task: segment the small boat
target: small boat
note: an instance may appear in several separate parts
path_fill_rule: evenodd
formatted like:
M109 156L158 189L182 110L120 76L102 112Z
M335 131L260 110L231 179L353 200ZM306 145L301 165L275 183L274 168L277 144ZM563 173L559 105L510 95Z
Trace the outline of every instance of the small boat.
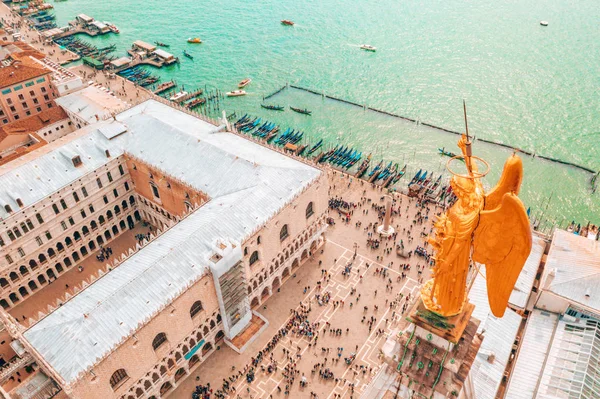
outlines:
M360 50L361 49L368 51L374 52L376 51L376 47L366 44L364 44L360 46Z
M445 148L438 148L439 154L442 156L446 156L451 158L456 157L457 157L457 154L445 150ZM462 158L457 158L461 161L464 162L464 159Z
M311 115L312 113L313 112L306 109L301 109L289 106L291 107L289 108L298 113L299 113L307 115Z
M445 148L438 148L440 155L450 157L455 157L456 155L456 154L445 150Z
M285 108L283 106L269 105L261 104L261 107L269 110L282 111L284 111Z
M156 41L155 43L157 46L162 47L169 48L170 46L170 45L160 42Z
M543 26L548 26L549 22L547 21L540 21L540 25Z
M281 24L289 26L293 26L295 24L294 22L290 20L284 19L285 20L281 20Z
M202 41L200 38L196 37L194 38L188 38L187 41L189 43L195 44L199 44L203 42Z
M251 78L247 78L238 83L238 88L242 88L247 86L247 85L251 83L252 79Z
M320 139L318 142L309 149L308 154L309 155L313 153L322 146L323 142L323 139Z
M228 93L227 91L226 96L231 97L243 96L247 94L244 90L237 90L229 92Z
M194 57L186 51L184 50L183 52L184 56L192 60L194 59Z
M120 34L120 31L117 27L117 26L109 22L104 22L104 23L113 33Z
M168 98L172 101L177 101L184 97L188 95L188 92L184 91L181 91Z
M205 103L206 103L206 99L202 98L195 98L195 99L186 104L185 107L190 110L196 108L196 107Z

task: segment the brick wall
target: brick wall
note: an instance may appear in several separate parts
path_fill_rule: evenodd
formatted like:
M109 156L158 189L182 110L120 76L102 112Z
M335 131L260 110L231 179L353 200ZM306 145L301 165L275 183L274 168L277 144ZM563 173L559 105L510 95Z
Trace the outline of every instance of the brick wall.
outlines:
M208 197L203 193L183 183L172 177L165 174L158 169L139 160L130 156L126 156L127 163L127 167L134 183L136 192L145 198L157 204L172 215L181 216L186 212L189 205L202 204L206 202ZM153 186L157 189L158 197L154 194Z

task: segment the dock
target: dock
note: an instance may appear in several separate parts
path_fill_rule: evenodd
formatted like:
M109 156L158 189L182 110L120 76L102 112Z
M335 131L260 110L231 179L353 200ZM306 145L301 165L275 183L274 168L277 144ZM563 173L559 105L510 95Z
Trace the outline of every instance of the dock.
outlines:
M320 163L323 158L326 154L327 153L322 151L315 159L315 161L317 164Z
M157 88L152 92L157 95L161 93L165 92L177 86L177 84L173 81L168 81L170 82L165 82L157 86Z
M181 104L186 101L199 96L202 95L203 91L202 89L198 89L194 91L189 93L175 101L172 101L178 104Z

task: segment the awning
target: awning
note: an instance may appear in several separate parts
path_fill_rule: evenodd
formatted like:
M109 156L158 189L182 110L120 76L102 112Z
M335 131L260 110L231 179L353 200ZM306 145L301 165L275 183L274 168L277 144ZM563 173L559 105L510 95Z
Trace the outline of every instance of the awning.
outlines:
M204 345L205 341L203 338L201 341L192 348L191 349L188 353L184 355L185 360L189 360L198 350L199 349Z

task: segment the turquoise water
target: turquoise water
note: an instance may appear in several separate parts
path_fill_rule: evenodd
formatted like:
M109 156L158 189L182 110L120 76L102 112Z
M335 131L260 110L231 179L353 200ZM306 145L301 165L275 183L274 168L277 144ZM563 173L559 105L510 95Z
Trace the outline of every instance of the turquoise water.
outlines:
M310 137L325 137L329 143L351 143L380 157L408 162L412 172L416 169L442 170L442 160L436 155L438 146L453 149L457 137L291 89L271 98L270 103L312 108L312 118L287 111L279 114L261 110L262 97L288 82L455 130L463 130L462 99L468 100L470 130L474 135L569 161L600 170L600 28L600 9L596 0L570 1L433 1L429 2L380 0L258 1L223 0L219 2L135 0L71 0L54 4L58 21L62 26L81 12L117 24L122 34L86 39L100 46L115 43L121 56L134 40L161 41L172 45L168 51L182 58L179 65L156 71L164 80L174 79L189 88L198 86L230 91L245 77L253 78L246 97L223 100L226 111L250 112L293 127L303 128ZM571 219L600 222L600 197L589 190L590 174L528 157L522 198L534 211L557 223ZM490 160L494 169L487 183L492 185L509 151L477 142L475 152ZM378 47L377 53L366 53L357 47L364 42ZM205 42L200 45L186 44L187 37L198 36ZM281 26L281 18L296 21L295 27ZM193 61L181 57L184 48L196 57ZM539 26L540 19L550 21L548 28Z

